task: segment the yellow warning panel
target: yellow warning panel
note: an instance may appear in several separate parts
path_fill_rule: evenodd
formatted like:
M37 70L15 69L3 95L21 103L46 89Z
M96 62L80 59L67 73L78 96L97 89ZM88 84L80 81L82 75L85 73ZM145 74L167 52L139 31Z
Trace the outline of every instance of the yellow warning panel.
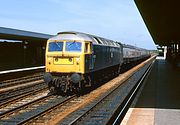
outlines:
M54 64L57 65L72 65L73 63L73 58L57 58L57 57L53 59Z

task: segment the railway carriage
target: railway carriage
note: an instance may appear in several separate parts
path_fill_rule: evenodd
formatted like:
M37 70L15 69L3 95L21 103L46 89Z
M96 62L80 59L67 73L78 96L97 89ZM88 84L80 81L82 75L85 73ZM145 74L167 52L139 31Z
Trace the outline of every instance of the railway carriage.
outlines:
M44 79L48 84L50 91L57 92L61 92L66 93L70 91L82 89L84 86L91 86L94 82L97 79L110 74L119 74L120 68L123 62L123 49L122 44L118 43L114 41L96 36L83 33L75 32L60 32L55 36L49 39L47 43L46 52L46 74L44 75Z
M141 60L149 57L150 55L149 51L141 48L136 47L131 45L123 44L123 62L126 66L126 64L131 64L135 62L137 62Z

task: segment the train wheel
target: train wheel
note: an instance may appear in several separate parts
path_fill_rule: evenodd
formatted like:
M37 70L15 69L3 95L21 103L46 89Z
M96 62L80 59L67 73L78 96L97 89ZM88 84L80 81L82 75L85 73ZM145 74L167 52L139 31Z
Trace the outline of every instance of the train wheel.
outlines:
M75 93L79 96L83 94L84 92L85 86L82 81L80 82L76 85L76 92Z
M53 86L53 82L52 81L48 83L48 87L50 92L49 94L56 94L57 92L54 85Z
M53 86L52 85L49 89L49 90L51 94L56 94L57 92L56 88Z

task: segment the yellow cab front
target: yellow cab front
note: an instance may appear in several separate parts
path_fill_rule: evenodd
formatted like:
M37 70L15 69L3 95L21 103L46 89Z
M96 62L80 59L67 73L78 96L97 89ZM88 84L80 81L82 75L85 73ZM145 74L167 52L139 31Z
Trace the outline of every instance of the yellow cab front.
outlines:
M47 44L46 53L46 72L53 73L51 72L58 73L75 73L73 72L80 73L84 74L84 55L82 49L83 51L84 46L83 41L64 41L48 40Z

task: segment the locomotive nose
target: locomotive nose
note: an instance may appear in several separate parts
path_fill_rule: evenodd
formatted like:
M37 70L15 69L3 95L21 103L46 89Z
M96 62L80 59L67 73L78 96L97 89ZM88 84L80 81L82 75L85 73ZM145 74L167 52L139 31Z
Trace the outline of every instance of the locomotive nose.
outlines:
M81 77L78 73L74 73L71 75L71 79L73 83L77 83L81 81Z
M51 82L52 80L53 79L51 74L49 73L45 73L43 77L44 77L44 81L47 83Z

